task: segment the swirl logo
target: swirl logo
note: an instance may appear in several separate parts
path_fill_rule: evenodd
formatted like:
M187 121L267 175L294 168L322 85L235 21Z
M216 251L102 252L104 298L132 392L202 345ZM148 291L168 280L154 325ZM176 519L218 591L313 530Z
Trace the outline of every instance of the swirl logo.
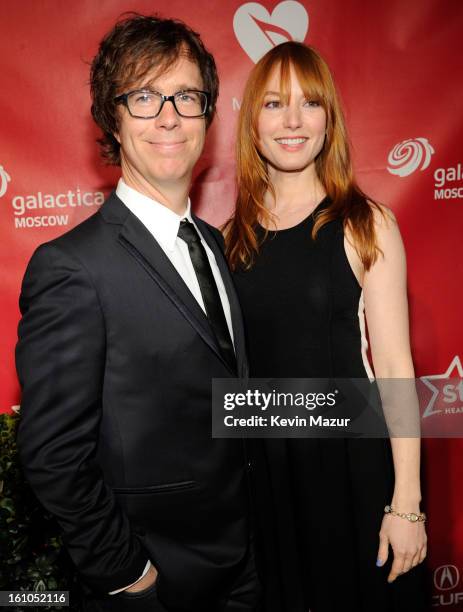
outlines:
M0 166L0 197L1 197L6 193L8 185L8 182L11 181L11 177L9 175L3 167L4 166Z
M409 139L395 145L389 154L388 161L389 165L387 169L390 173L403 177L410 175L419 167L421 172L429 166L431 160L431 156L436 152L427 139L423 137L419 137L414 139Z

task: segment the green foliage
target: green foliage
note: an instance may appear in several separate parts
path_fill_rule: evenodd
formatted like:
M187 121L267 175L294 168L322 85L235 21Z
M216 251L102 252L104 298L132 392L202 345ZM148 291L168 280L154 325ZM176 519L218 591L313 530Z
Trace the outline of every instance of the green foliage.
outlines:
M41 506L25 479L19 463L16 442L16 432L20 417L15 414L0 414L0 590L22 590L27 591L70 590L71 604L78 599L71 594L76 590L76 579L72 565L63 546L59 526L52 516ZM38 608L42 610L59 610L59 606ZM29 611L30 607L21 608L17 607L16 611L22 610ZM70 610L77 608L71 605Z

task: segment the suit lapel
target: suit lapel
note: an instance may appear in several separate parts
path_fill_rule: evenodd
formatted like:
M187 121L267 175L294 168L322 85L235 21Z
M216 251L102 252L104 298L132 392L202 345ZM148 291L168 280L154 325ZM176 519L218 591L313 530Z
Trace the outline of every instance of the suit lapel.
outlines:
M137 261L160 288L218 357L228 367L220 352L207 318L204 312L177 271L155 239L135 215L133 215L117 196L113 193L104 204L100 211L106 222L121 225L118 241Z
M226 291L229 300L233 330L234 342L238 368L238 376L247 377L247 360L245 346L245 338L242 313L240 305L229 269L222 250L213 234L202 220L193 215L194 220L200 230L203 237L212 251L215 257Z

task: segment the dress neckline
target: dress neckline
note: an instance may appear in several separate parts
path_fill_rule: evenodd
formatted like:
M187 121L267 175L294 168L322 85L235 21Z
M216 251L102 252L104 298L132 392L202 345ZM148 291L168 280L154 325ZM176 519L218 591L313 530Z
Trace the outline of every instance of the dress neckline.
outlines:
M264 227L258 222L257 225L261 230L270 234L275 234L289 231L294 230L298 228L304 224L311 218L313 218L313 215L329 200L329 196L327 194L315 207L306 217L296 224L290 227L281 229L268 229Z

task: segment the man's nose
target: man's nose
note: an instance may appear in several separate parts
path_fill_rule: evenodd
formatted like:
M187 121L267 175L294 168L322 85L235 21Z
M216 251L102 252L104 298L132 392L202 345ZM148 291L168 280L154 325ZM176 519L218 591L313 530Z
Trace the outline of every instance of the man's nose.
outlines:
M160 112L155 119L156 125L158 127L163 127L167 129L172 129L178 125L180 121L180 118L171 100L164 101L164 102Z

